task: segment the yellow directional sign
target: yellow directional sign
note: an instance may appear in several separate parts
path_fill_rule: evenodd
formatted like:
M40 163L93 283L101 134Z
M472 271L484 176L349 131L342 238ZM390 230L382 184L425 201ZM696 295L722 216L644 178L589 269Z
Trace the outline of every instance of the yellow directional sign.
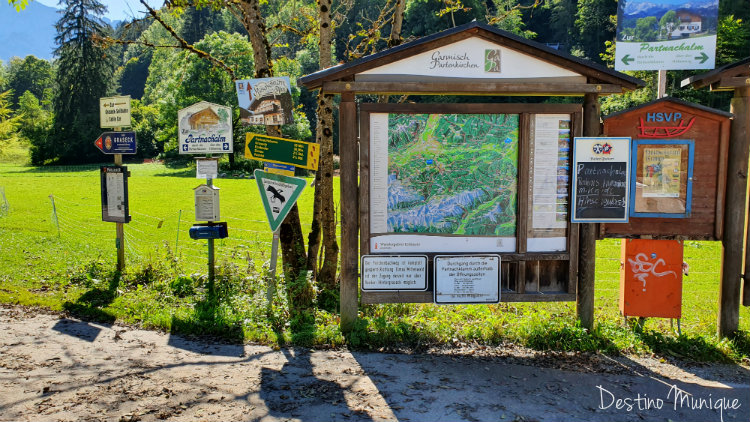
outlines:
M246 133L245 152L244 156L247 158L270 162L284 164L288 164L317 171L319 159L319 144L264 135L251 133Z

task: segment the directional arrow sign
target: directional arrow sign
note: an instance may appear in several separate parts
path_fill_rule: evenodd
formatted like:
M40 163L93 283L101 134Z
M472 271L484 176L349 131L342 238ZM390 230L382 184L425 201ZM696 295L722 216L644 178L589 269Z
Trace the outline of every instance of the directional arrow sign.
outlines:
M286 217L305 187L306 183L305 179L298 178L269 173L256 169L254 173L266 215L268 219L271 230L275 232Z
M631 61L632 62L635 61L635 58L631 58L628 53L626 55L622 57L622 61L625 65L629 65Z
M702 51L700 56L693 57L697 60L700 60L700 64L702 64L706 62L709 58L710 57L703 52Z
M317 171L319 158L319 145L315 143L311 143L300 141L268 136L259 134L248 133L246 136L245 151L245 157L247 158L283 164L288 164Z
M102 152L106 154L136 154L137 147L136 140L136 132L103 132L95 142L95 146Z

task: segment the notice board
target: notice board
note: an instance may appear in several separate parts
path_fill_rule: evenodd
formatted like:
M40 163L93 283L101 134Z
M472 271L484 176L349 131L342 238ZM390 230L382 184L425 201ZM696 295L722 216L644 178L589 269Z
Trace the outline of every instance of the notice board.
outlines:
M574 138L573 166L575 170L573 176L572 221L581 223L586 222L627 222L629 207L630 155L630 138L587 137L589 138Z
M499 301L552 301L575 300L575 276L577 272L578 228L570 219L572 139L582 133L582 111L578 104L362 104L361 110L360 201L360 249L367 272L363 274L361 291L363 303L495 303ZM392 281L401 264L388 264L413 255L426 256L426 280L407 286ZM452 271L438 271L440 262L473 262L488 256L496 257L496 271L460 271L464 273L482 272L486 277L451 276ZM383 256L375 271L366 266L376 256Z

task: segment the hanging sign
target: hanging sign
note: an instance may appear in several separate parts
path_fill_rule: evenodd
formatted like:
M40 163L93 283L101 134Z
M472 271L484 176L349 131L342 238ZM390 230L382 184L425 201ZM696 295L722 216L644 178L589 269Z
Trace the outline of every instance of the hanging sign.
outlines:
M201 179L212 179L217 178L218 174L218 159L204 158L196 159L196 178Z
M434 300L436 304L499 303L500 299L500 265L501 257L497 255L437 255L435 259L435 281Z
M220 219L219 188L214 186L210 186L203 184L195 188L194 187L195 203L195 215L196 221L216 221Z
M573 164L572 209L571 221L575 223L596 222L628 222L630 171L630 138L587 137L589 138L574 138Z
M115 97L106 97L100 98L100 128L131 127L131 96L117 96Z
M625 6L618 7L615 69L619 71L656 70L714 69L715 64L719 0L700 0L689 2L678 2L671 0L619 0Z
M123 166L101 166L100 171L101 197L102 209L102 221L109 222L113 222L128 223L131 218L129 214L128 188L127 184L128 174L127 167Z
M178 111L178 146L179 154L196 154L233 153L232 120L231 108L203 101Z
M95 142L95 146L102 152L106 154L136 154L137 150L136 137L136 132L103 132Z
M276 231L284 220L304 189L306 184L305 179L292 177L269 173L256 169L254 173L266 215L268 219L271 230Z
M236 84L241 122L252 125L278 125L294 123L292 113L293 105L289 77L275 77L273 78L265 78L238 80Z
M296 166L313 170L317 170L319 158L319 144L264 135L251 133L247 133L246 137L245 152L245 158L271 162Z

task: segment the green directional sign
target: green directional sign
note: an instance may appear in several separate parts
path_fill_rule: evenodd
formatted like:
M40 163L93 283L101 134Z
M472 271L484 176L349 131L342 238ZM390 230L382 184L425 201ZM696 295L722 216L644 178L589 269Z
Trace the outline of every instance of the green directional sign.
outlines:
M319 158L319 145L314 143L275 137L259 134L249 133L246 135L245 152L245 157L252 159L269 162L292 165L317 171Z
M299 197L306 184L306 179L292 177L270 173L257 169L254 173L266 215L268 219L271 230L275 232L279 227Z
M700 60L700 64L702 64L706 62L709 58L710 57L703 52L702 51L700 56L693 57L695 58L693 59Z
M629 54L626 54L626 55L621 58L623 59L621 59L624 64L629 65L631 61L632 62L636 60L635 59L630 57Z

